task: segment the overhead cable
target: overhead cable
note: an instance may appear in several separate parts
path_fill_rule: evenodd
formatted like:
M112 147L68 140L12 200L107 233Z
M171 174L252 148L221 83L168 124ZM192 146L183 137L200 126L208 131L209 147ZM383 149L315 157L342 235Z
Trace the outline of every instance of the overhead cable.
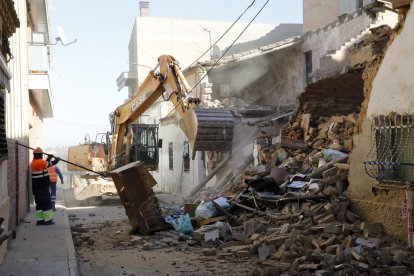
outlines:
M161 121L168 117L182 102L188 95L192 93L192 92L201 82L208 74L220 61L231 48L238 40L253 22L260 14L269 2L271 0L267 0L256 14L242 31L231 44L214 63L207 71L204 75L193 87L188 93L184 96L164 118L160 119L160 121Z

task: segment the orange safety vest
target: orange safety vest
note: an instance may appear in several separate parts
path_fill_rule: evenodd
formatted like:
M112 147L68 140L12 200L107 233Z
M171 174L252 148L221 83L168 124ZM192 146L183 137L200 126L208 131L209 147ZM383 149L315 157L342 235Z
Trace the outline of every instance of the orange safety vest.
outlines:
M55 183L57 183L58 177L58 175L56 171L56 166L52 166L52 167L47 168L49 174L50 182Z
M53 165L53 163L40 159L33 159L31 163L32 190L34 194L49 188L50 184L50 180L49 175L47 168Z

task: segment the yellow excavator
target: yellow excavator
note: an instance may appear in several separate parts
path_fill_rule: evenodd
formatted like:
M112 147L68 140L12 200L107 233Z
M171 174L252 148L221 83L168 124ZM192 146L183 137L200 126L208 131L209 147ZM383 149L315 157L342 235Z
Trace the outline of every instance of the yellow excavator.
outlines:
M161 215L157 199L151 187L156 186L156 181L148 171L155 169L141 161L130 162L129 154L133 139L133 132L130 128L138 119L145 112L161 97L165 100L171 101L180 116L180 126L187 138L194 159L196 151L230 151L233 135L234 122L232 113L228 110L222 109L202 108L203 103L197 98L191 97L192 90L179 66L178 62L173 56L163 55L158 58L158 64L155 69L151 71L132 97L124 104L118 107L111 116L112 130L112 138L108 149L107 170L112 178L119 196L123 204L132 227L131 233L139 231L144 234L148 234L168 228L168 227Z
M125 152L126 163L128 163L128 155L131 144L131 133L128 134L128 126L133 123L161 97L172 102L175 109L181 117L180 126L187 138L193 153L193 160L196 151L230 151L233 134L234 123L232 114L229 110L221 109L200 108L201 100L191 96L191 88L179 66L178 62L171 56L167 55L163 55L158 58L158 72L151 70L147 77L130 100L116 109L112 117L113 132L111 148L109 158L109 167L112 169L118 167L118 161L116 157L122 152Z

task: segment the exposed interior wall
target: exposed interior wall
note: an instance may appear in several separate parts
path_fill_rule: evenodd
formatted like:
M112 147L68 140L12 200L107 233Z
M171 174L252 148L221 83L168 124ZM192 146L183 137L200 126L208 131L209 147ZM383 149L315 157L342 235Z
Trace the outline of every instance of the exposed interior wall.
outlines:
M401 211L403 199L404 186L396 187L385 184L380 185L377 181L367 176L363 163L366 159L373 144L373 138L371 134L372 115L387 115L392 112L413 114L414 98L414 80L411 73L411 68L414 63L414 50L411 46L414 41L414 12L412 8L408 13L405 21L398 26L386 50L385 54L378 54L376 59L368 65L364 73L366 102L365 100L361 114L360 133L354 137L354 149L350 157L350 193L356 210L366 219L383 223L386 232L402 239L406 239L407 224L405 220L401 219Z
M209 73L209 79L213 84L213 99L219 99L223 100L225 97L220 91L221 85L228 85L230 89L230 98L235 97L240 98L249 103L273 107L275 110L278 106L294 103L299 92L303 90L304 85L302 71L301 51L299 45L295 45L290 47L247 59L233 62L221 67L215 68Z
M302 93L299 98L300 104L302 108L302 112L312 114L312 116L327 117L335 115L346 115L354 113L359 113L359 107L364 99L362 73L360 69L355 71L344 74L334 77L327 78L311 84L306 87L305 93Z

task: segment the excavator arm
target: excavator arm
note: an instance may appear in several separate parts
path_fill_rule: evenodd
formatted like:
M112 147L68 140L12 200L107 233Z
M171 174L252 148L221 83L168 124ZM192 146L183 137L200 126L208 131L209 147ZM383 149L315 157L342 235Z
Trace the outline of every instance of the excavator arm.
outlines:
M229 110L217 109L209 109L199 108L200 100L189 96L191 89L184 76L177 62L172 56L163 55L158 58L159 72L151 71L131 99L126 103L116 109L113 115L114 124L114 128L109 164L111 168L115 167L115 157L119 155L122 151L125 138L127 138L125 151L128 152L131 140L128 136L128 125L134 122L158 100L162 95L165 100L170 100L174 105L181 118L180 125L188 139L194 155L196 150L213 151L227 151L231 149L231 143L234 124L232 115Z

